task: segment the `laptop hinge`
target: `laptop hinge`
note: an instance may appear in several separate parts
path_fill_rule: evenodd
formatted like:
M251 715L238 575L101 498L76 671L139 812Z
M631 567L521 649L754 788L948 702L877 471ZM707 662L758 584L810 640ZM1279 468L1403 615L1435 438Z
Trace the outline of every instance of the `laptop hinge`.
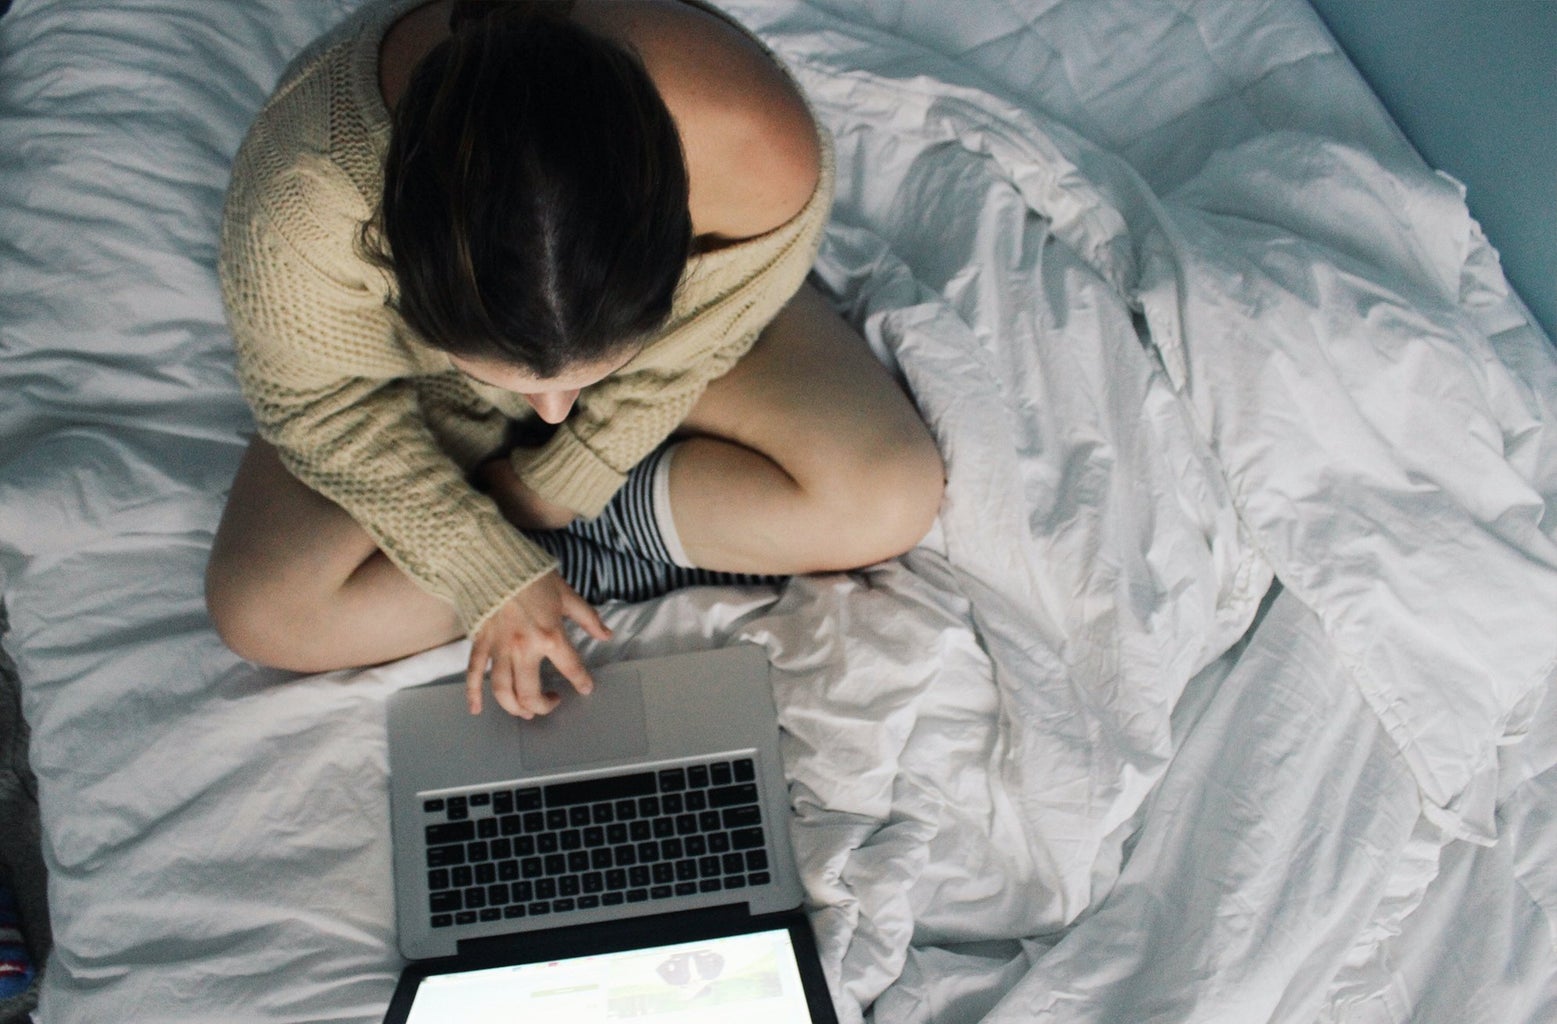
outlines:
M507 963L536 960L553 960L655 945L664 945L748 929L757 918L752 915L747 904L739 903L536 931L460 940L457 947L459 959Z

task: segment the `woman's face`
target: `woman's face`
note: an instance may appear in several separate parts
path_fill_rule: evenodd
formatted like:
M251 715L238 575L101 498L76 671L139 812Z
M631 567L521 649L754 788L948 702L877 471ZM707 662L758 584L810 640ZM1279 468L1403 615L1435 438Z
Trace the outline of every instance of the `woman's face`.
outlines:
M634 347L619 355L612 354L596 362L575 364L553 377L538 377L527 370L501 361L476 359L453 355L449 356L451 363L465 375L481 383L521 395L545 423L558 424L564 421L582 389L599 382L622 367L638 353Z

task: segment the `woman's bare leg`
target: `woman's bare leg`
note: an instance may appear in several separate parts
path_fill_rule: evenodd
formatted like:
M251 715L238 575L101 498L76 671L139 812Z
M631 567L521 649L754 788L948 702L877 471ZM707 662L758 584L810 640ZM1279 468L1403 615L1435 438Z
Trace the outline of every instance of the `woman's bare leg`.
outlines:
M858 335L806 286L767 329L749 354L707 390L685 423L671 473L671 504L682 546L693 563L714 570L756 573L797 573L855 568L903 553L924 537L939 507L945 472L932 438L913 406ZM207 574L207 602L218 631L232 649L253 661L298 671L321 671L389 661L446 643L463 635L453 606L425 592L381 553L370 536L344 510L293 478L268 443L255 439L240 465L213 547Z
M676 529L688 558L700 567L733 572L798 573L855 568L901 554L921 540L934 521L944 486L944 466L928 429L909 400L859 336L807 284L768 327L752 350L725 376L712 383L681 428L685 438L671 466L670 498Z
M240 464L214 543L206 580L207 604L219 633L232 650L247 658L276 667L309 672L380 663L441 645L463 635L452 605L425 592L381 553L369 535L341 508L301 483L285 469L272 446L255 438Z

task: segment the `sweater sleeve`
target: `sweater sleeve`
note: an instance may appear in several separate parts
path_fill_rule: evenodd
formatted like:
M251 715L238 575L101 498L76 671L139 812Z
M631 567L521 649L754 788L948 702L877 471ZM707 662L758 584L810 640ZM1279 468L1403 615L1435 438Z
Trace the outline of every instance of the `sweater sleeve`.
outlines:
M504 601L555 566L554 560L509 524L489 498L475 490L437 443L421 417L410 359L397 355L394 323L379 294L336 264L303 257L257 204L245 207L241 193L230 197L222 238L221 284L237 351L240 382L254 412L260 434L276 447L285 466L302 482L339 505L364 527L387 556L425 590L452 603L466 632L472 632Z
M800 287L815 260L830 209L834 184L834 155L830 137L821 130L821 170L812 196L796 216L770 233L689 261L667 329L619 372L582 392L572 415L542 448L516 450L511 458L517 475L540 495L590 518L599 514L625 480L627 472L672 433L692 409L710 382L728 372Z

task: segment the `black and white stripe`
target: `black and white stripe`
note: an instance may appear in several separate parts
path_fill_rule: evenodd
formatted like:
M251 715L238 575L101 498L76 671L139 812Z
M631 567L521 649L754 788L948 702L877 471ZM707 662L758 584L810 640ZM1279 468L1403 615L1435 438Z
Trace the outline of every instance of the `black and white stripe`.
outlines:
M562 530L530 532L529 536L558 559L561 576L586 600L595 603L606 600L643 601L684 587L699 585L772 585L785 577L721 572L677 565L670 556L655 517L653 494L655 474L669 446L661 446L637 465L628 475L626 482L599 516L590 521L578 520Z

